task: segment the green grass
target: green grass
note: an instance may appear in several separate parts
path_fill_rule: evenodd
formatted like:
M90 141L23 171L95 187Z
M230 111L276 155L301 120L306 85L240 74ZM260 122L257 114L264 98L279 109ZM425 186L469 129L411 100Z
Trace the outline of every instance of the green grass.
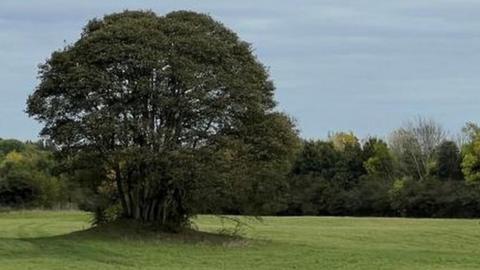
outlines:
M480 269L480 225L478 220L385 219L381 218L330 218L314 217L264 218L263 222L249 220L251 227L247 229L246 239L237 239L205 233L193 233L174 235L142 232L113 226L107 229L89 230L89 214L79 212L26 211L22 212L0 213L0 269L134 269L353 269L357 270L366 269ZM215 232L221 228L219 220L210 216L203 216L196 220L200 231Z

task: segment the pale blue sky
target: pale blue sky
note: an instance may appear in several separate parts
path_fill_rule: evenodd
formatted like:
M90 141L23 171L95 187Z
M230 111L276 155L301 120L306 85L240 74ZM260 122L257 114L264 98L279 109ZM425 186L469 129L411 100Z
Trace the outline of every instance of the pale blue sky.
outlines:
M277 88L276 97L279 102L279 108L296 118L302 135L310 138L325 137L329 131L350 130L362 137L376 134L384 136L407 119L420 115L434 118L452 132L457 132L466 121L478 121L480 117L480 1L476 0L326 0L280 1L276 0L208 1L130 1L106 0L58 1L51 0L35 1L1 0L0 8L0 138L36 139L40 125L24 114L25 100L36 84L37 65L45 60L52 51L76 40L82 28L89 19L125 9L151 9L161 15L174 10L185 9L208 13L238 33L242 39L252 43L260 60L269 67Z

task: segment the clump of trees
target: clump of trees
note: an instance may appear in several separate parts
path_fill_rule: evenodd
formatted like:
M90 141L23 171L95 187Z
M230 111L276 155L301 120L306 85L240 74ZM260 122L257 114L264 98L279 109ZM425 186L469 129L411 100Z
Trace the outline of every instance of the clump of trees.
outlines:
M15 140L0 139L0 207L21 207L25 208L32 207L48 208L59 207L66 207L72 199L72 194L65 180L59 175L55 173L55 168L57 163L53 156L52 150L46 142L40 141L36 143L29 142L25 143Z
M469 123L464 130L466 140L458 143L448 138L447 134L439 124L429 119L419 118L392 132L388 142L378 138L369 138L362 143L351 133L334 133L327 141L315 140L306 140L289 177L289 205L278 214L311 215L407 216L418 217L480 217L480 161L480 135L478 127Z
M219 205L229 209L269 209L264 194L275 193L277 183L270 180L286 171L298 140L290 119L281 113L274 112L273 85L265 68L255 57L249 44L239 39L236 34L206 15L185 11L173 12L161 17L148 11L126 11L90 21L84 29L79 40L73 44L53 53L46 63L40 66L40 83L28 100L27 113L44 124L42 135L50 138L66 157L71 172L81 171L96 174L85 179L93 189L97 222L103 221L113 209L121 209L117 216L174 230L188 225L189 217L201 211L216 211ZM249 208L253 197L257 205Z

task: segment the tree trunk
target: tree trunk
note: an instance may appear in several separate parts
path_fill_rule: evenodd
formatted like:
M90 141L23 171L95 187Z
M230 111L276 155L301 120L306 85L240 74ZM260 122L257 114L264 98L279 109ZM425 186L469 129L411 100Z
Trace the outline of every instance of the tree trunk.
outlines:
M131 210L130 212L129 204L127 201L127 195L126 195L123 187L123 183L120 170L118 163L115 169L115 174L117 187L119 194L120 199L123 211L124 211L123 215L127 217L130 216Z

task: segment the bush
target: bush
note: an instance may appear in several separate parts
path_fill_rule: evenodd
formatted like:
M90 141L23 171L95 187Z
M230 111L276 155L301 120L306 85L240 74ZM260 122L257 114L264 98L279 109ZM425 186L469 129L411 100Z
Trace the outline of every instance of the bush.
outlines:
M471 218L480 216L480 189L478 185L470 185L462 181L442 181L435 178L428 178L423 181L418 181L411 179L397 180L392 188L390 192L391 198L391 205L396 214L400 216L411 217L432 217L441 218L454 217Z
M351 209L352 215L359 216L393 216L394 212L392 208L389 193L390 189L392 188L393 182L389 180L380 179L375 177L363 177L359 184L350 192L350 199L348 204L348 208Z
M21 147L14 143L15 147L5 147L2 149L15 149L3 155L0 161L0 206L28 208L33 207L52 208L64 204L67 200L69 192L66 182L67 180L52 174L55 162L51 153L46 151L40 151L34 144L26 144ZM19 153L17 149L23 150Z

